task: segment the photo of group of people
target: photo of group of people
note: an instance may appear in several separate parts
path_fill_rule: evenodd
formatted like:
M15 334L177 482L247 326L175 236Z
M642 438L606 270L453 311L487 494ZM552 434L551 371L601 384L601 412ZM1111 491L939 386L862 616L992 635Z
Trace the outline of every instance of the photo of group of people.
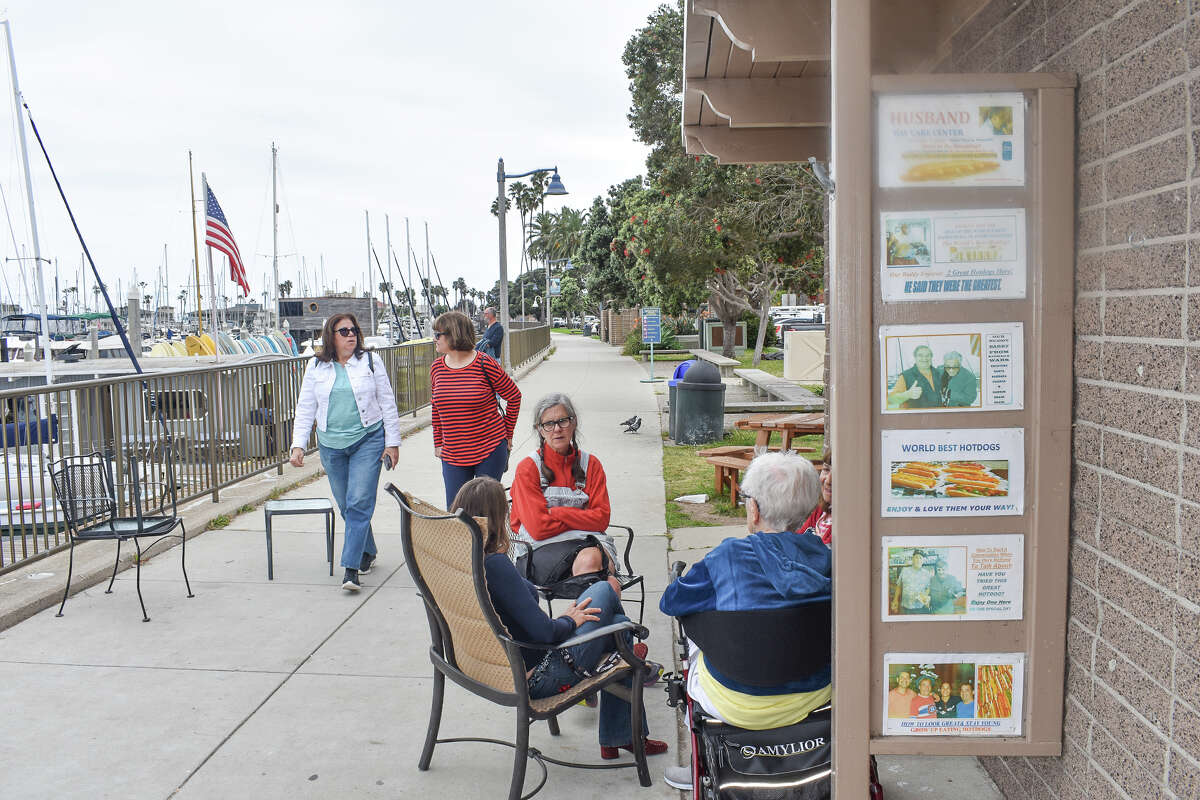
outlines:
M892 664L889 669L889 686L887 716L891 719L921 719L958 718L973 719L978 715L975 697L975 664Z
M891 615L937 615L941 616L962 615L966 613L967 548L963 546L949 547L892 547L888 549L888 601Z
M980 408L981 404L979 388L981 338L979 334L948 334L911 337L897 336L886 339L887 389L886 403L888 409Z

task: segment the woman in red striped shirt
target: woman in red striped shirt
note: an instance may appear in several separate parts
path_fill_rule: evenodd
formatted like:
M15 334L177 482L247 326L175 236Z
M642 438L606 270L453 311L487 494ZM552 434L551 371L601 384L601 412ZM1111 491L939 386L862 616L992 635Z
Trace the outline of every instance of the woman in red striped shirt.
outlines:
M521 401L521 392L494 358L475 350L474 328L467 316L460 312L452 311L441 315L433 323L434 346L440 357L431 364L432 420L435 456L441 460L446 496L446 509L450 506L460 487L473 477L488 476L499 481L506 469ZM502 413L497 401L497 395L507 403Z

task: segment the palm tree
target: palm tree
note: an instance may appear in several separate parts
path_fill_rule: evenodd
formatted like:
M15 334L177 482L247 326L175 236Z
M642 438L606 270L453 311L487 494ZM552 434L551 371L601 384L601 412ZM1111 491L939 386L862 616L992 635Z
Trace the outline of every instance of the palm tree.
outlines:
M278 288L281 296L288 297L293 288L293 282L289 279L280 283Z
M461 277L457 277L452 283L452 287L456 293L456 307L462 307L467 291L467 285L465 279Z

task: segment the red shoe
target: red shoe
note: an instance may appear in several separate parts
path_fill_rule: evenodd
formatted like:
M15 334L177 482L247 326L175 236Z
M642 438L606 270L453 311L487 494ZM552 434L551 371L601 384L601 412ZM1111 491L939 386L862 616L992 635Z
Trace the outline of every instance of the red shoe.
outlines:
M644 748L646 756L658 755L667 752L668 746L666 742L646 738ZM623 745L618 747L601 746L600 750L602 759L611 760L620 757L620 750L633 751L632 745Z

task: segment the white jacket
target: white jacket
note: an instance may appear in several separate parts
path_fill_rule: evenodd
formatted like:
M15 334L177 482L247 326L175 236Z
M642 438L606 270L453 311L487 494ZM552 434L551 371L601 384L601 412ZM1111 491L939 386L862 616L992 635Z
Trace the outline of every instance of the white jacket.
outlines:
M369 427L382 420L385 433L385 446L389 447L401 445L400 422L394 394L382 358L374 357L374 372L370 367L370 357L365 352L360 356L349 360L345 366L363 426ZM319 431L326 430L329 399L336 377L334 362L323 362L314 357L305 371L298 398L292 435L292 448L307 449L314 420Z

